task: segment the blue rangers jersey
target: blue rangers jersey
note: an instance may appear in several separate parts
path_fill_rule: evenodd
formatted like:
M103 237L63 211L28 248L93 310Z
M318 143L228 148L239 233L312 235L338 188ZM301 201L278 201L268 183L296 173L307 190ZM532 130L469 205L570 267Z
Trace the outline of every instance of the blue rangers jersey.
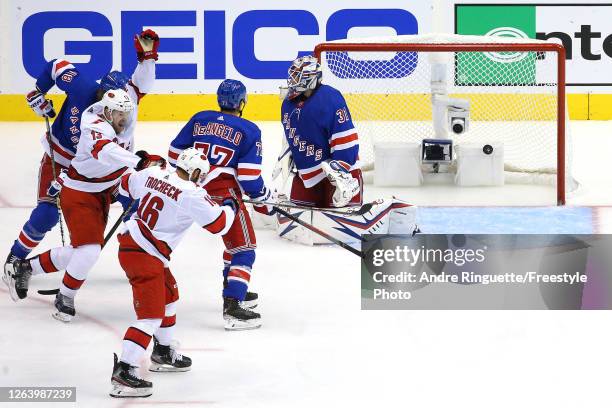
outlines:
M171 143L168 154L169 162L172 166L176 166L176 161L180 153L186 148L193 147L202 150L207 157L211 166L210 171L204 182L204 186L223 174L231 174L238 182L243 191L252 198L260 197L265 192L265 185L261 175L262 152L261 131L254 123L240 117L215 111L202 111L193 116Z
M314 186L326 177L321 167L322 161L337 160L346 170L351 171L359 168L358 157L359 146L357 132L352 122L346 102L339 91L329 85L320 85L309 98L299 96L293 99L284 99L281 110L282 120L285 136L300 177L307 188Z
M96 102L96 94L99 84L94 80L84 75L69 62L62 59L54 59L46 64L45 68L36 81L37 88L45 94L55 85L67 94L66 98L52 125L51 140L56 162L66 167L70 166L70 161L74 157L79 140L81 115L86 108ZM48 140L43 136L42 141L45 151L49 154Z
M56 59L47 63L44 70L37 79L36 86L41 92L46 94L54 85L66 93L66 98L51 127L51 140L55 161L65 167L69 167L72 159L75 155L81 132L81 115L89 106L96 102L96 92L100 86L95 80L84 75L73 65L68 61L61 59ZM138 104L142 97L152 90L155 79L155 64L153 60L146 60L138 64L127 86L127 91L134 103L134 109L123 133L132 137L134 132L137 115ZM46 153L50 156L50 147L44 134L41 140Z

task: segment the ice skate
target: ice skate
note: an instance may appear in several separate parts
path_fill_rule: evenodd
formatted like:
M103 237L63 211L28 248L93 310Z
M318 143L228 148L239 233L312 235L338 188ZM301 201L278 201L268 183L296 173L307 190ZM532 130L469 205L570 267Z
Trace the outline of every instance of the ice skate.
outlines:
M154 344L153 351L151 355L151 364L148 371L157 372L183 372L191 370L192 360L188 357L184 356L178 353L171 345L165 346L160 344L155 336L153 338Z
M225 297L224 300L224 304L223 317L225 321L225 329L233 331L236 330L242 330L255 329L261 327L261 317L259 313L254 312L250 309L243 307L237 299Z
M119 361L117 355L114 353L114 362L113 373L111 379L112 388L109 395L116 398L139 397L148 397L152 395L152 383L143 379L139 378L136 374L137 367L131 366L127 363Z
M51 315L58 320L66 323L70 322L75 315L74 298L71 298L60 293L58 293L55 300L54 304L57 310Z
M3 280L9 289L9 293L13 301L17 301L26 297L32 272L31 266L29 260L23 260L10 253L5 264L4 269Z

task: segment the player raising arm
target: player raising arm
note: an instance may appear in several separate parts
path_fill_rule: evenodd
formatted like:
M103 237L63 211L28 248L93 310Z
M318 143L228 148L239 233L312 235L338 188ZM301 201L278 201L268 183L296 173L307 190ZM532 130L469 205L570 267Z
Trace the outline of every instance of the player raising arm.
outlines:
M220 111L203 111L194 115L171 143L169 153L169 163L173 166L180 152L189 147L194 147L200 150L207 156L212 167L203 184L213 200L220 203L227 198L234 198L239 204L239 210L232 226L223 237L226 248L223 254L224 267L223 271L224 281L223 289L225 329L234 330L259 327L260 315L248 309L256 306L257 294L247 291L255 258L256 240L253 224L242 200L243 192L252 199L260 201L267 201L271 199L272 193L265 184L261 176L262 149L260 129L253 123L241 117L247 99L246 88L240 81L228 79L221 83L217 92ZM271 216L272 209L265 205L256 205L255 210Z
M209 172L209 165L204 154L194 148L188 148L180 154L176 163L176 172L171 173L159 167L154 167L122 176L120 194L141 200L137 213L125 224L126 232L119 235L119 261L131 284L137 321L130 326L125 333L121 358L115 361L111 382L113 386L110 395L116 397L144 397L152 394L152 384L138 377L136 370L152 338L154 344L149 371L188 371L191 367L191 359L181 355L171 346L176 318L176 304L179 297L176 282L168 266L171 253L177 246L189 228L194 222L210 233L222 235L228 231L234 220L236 204L230 198L221 207L211 200L205 190L196 185Z
M29 92L26 98L29 105L36 114L43 117L55 117L52 102L44 96L54 85L66 93L66 98L51 127L51 134L42 136L41 142L45 151L40 164L38 184L38 203L20 232L11 249L5 264L5 270L16 260L25 259L44 237L58 222L60 217L56 204L57 188L50 188L51 183L61 172L66 170L75 154L81 133L81 114L91 105L100 100L105 92L112 89L124 89L129 93L133 101L138 101L152 88L155 77L155 63L159 38L153 30L147 30L136 36L134 41L139 63L131 78L120 72L114 70L102 78L99 85L94 79L90 78L67 60L55 59L47 63L42 73L37 77L35 90ZM130 118L125 134L133 133L136 114L134 110L134 120ZM21 297L25 296L25 292L19 291Z
M347 105L341 93L333 87L321 84L322 74L320 65L314 56L307 56L295 59L288 71L288 92L282 104L281 113L285 137L294 163L297 169L297 176L293 178L290 196L291 201L302 205L320 207L343 207L349 205L360 205L362 201L362 178L358 160L359 146L357 132L353 125Z
M82 136L79 141L76 154L69 168L60 193L63 210L70 235L71 246L55 248L40 255L31 260L17 261L12 264L12 273L6 275L12 297L19 290L27 294L28 280L31 274L48 273L66 269L60 288L55 300L56 312L52 315L57 319L68 323L75 314L74 297L99 257L113 191L118 186L120 177L130 168L142 169L151 165L164 162L160 156L150 155L143 151L132 153L133 135L124 132L129 122L134 104L126 91L120 90L106 91L101 101L90 106L83 114L81 126Z

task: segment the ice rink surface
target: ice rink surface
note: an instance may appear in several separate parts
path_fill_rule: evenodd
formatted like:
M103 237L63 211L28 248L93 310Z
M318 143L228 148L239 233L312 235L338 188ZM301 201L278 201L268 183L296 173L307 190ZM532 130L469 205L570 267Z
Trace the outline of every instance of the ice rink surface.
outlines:
M0 386L76 386L78 407L178 406L261 407L396 406L435 407L611 407L609 384L612 336L610 312L572 311L360 311L359 258L333 246L305 247L278 239L272 231L258 231L258 247L251 288L259 293L263 327L253 331L225 332L221 316L221 241L193 227L173 255L172 268L180 290L176 332L181 351L195 360L191 373L149 373L143 361L143 375L155 384L152 398L119 401L109 398L112 352L120 352L122 334L134 319L129 284L118 264L116 240L111 240L76 299L77 317L68 325L51 319L52 298L36 294L36 289L57 287L61 274L33 278L28 300L13 304L3 285L0 291ZM574 175L582 184L581 190L569 198L567 207L516 207L524 197L518 196L514 205L494 209L432 207L421 210L422 230L429 232L504 232L603 233L612 231L612 179L607 168L612 147L612 122L575 122L573 130L575 149ZM34 204L38 163L42 154L38 139L44 129L43 122L29 123L0 123L3 142L0 158L6 169L0 184L0 244L6 254ZM182 123L139 123L136 138L137 147L163 154ZM269 175L278 150L282 130L277 123L263 123L265 172ZM392 194L410 201L405 191L381 191L366 185L366 200ZM39 247L39 252L59 244L59 231L52 231ZM47 406L39 403L16 403L8 406ZM109 219L114 220L120 212L114 206ZM76 406L58 403L52 406Z

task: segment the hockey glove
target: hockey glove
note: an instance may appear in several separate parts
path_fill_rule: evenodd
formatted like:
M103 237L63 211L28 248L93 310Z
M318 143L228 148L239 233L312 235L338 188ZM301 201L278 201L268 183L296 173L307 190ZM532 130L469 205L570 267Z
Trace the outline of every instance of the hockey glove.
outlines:
M270 216L274 215L276 211L274 210L273 205L269 204L262 204L265 202L276 202L278 199L278 194L276 190L273 191L264 186L262 194L258 196L250 198L253 201L258 201L263 203L261 204L253 203L253 209L257 212L266 215Z
M143 150L141 150L134 153L141 159L136 166L136 170L139 171L152 166L159 166L165 168L166 164L166 160L162 157L154 154L150 154Z
M64 183L64 181L67 175L66 174L66 170L62 169L56 179L53 180L50 184L47 190L47 194L48 196L53 198L57 197L61 190Z
M41 93L37 88L27 94L26 97L27 102L31 109L39 116L52 118L56 116L56 114L54 110L52 101L45 98L45 95Z
M353 178L349 171L337 161L333 160L328 162L322 162L322 168L330 182L335 188L335 190L332 199L334 207L344 207L350 203L351 199L359 193L360 189L359 181L357 179Z
M157 62L158 58L159 37L152 29L147 29L134 37L134 44L136 49L138 61L143 62L144 60L153 59Z
M240 205L236 199L232 197L228 197L223 200L222 203L223 206L227 206L231 208L235 214L237 214L240 207Z

